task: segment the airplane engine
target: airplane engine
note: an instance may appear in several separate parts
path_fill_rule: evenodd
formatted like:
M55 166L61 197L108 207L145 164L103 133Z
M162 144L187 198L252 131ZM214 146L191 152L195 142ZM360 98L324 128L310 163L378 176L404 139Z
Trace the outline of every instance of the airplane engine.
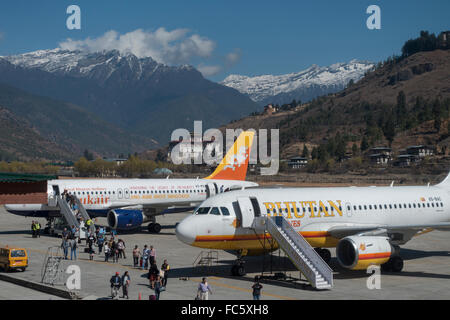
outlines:
M121 230L130 230L138 228L144 221L144 216L142 210L120 209L115 209L108 212L107 217L108 224L112 229Z
M336 248L336 255L339 262L343 267L353 270L365 270L371 265L380 265L386 263L390 258L394 250L389 241L389 238L381 236L349 236L340 240Z

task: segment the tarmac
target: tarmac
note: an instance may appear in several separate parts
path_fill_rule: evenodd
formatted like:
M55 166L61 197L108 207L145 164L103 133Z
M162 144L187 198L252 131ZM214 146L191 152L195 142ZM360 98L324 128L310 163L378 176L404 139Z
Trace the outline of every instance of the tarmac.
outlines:
M400 253L405 260L404 270L399 273L381 273L381 289L369 289L367 283L371 275L365 271L351 271L340 267L331 249L333 257L330 265L334 271L334 287L330 290L318 291L310 287L305 280L294 280L302 277L282 252L278 251L263 257L247 257L245 266L247 273L244 277L232 276L230 271L235 256L223 251L218 251L219 262L209 267L194 267L194 262L203 249L192 247L180 242L175 236L175 225L190 213L174 214L157 217L157 222L163 226L160 234L148 234L145 226L138 232L117 235L126 242L126 259L120 259L118 263L104 262L104 255L95 255L93 261L89 260L88 254L83 252L85 245L84 240L78 250L78 260L63 260L63 274L54 286L41 284L42 271L48 247L60 246L61 242L60 238L43 235L39 238L31 238L31 222L34 218L26 218L10 214L1 205L0 210L0 246L21 247L28 249L29 259L29 267L25 272L15 271L6 274L0 271L0 300L36 300L63 299L71 296L81 299L110 299L110 291L109 280L114 273L129 271L131 278L129 297L134 300L138 299L147 300L154 291L150 289L146 271L133 267L132 250L135 244L142 249L145 244L154 246L156 250L156 259L158 268L166 258L171 268L166 289L160 296L160 300L194 300L198 285L202 277L207 277L213 292L209 300L251 300L253 279L264 271L264 275L272 275L276 273L284 273L287 277L286 281L271 279L263 281L261 300L314 300L333 299L340 300L363 299L377 300L406 299L450 299L450 232L433 231L414 238L403 246ZM81 273L81 288L70 292L64 284L70 275L64 272L70 264L79 266ZM106 219L98 218L95 224L106 225ZM44 227L46 223L45 219L37 219ZM17 285L18 281L29 285ZM9 282L3 281L5 276Z

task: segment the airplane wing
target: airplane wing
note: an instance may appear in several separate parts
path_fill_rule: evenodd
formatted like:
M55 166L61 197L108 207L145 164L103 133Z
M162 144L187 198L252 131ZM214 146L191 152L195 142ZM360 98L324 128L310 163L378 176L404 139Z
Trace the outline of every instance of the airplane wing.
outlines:
M408 225L355 225L351 226L343 225L337 225L333 226L328 229L328 233L332 236L339 239L348 236L359 234L367 235L368 233L373 234L378 232L409 231L407 230L415 231L419 231L424 229L429 228L440 230L450 230L450 222L443 222L441 223L430 224Z
M143 205L144 213L145 215L150 216L155 216L169 214L180 213L185 212L192 211L198 206L200 202L196 203L197 202L192 202L180 203L175 206L171 203L167 202L169 203L161 203L149 205Z

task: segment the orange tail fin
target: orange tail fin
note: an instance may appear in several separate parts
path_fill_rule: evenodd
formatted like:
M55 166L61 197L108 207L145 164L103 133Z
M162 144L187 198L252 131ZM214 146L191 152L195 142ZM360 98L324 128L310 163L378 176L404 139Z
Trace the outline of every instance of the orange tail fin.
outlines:
M255 133L252 131L243 131L239 136L233 145L229 150L216 169L211 175L205 178L206 179L237 180L245 180L246 178L247 171L250 154L254 136Z

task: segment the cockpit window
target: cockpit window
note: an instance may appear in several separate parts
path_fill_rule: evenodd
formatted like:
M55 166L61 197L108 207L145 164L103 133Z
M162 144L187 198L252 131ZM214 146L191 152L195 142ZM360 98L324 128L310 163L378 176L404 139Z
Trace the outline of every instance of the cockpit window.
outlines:
M230 214L229 210L225 207L222 207L220 208L223 215L225 216L229 216Z
M196 214L208 214L209 210L210 212L210 207L200 207L196 212Z
M220 215L220 212L218 208L217 207L213 207L210 213L211 214L216 215Z

